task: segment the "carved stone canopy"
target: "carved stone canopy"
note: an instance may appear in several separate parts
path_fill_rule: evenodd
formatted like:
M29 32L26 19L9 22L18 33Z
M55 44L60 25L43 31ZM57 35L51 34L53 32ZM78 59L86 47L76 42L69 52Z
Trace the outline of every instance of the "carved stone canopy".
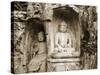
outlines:
M54 15L53 16L57 18L60 18L65 19L69 21L73 20L71 19L73 18L78 19L78 14L73 8L66 5L67 6L64 6L52 9L54 10Z

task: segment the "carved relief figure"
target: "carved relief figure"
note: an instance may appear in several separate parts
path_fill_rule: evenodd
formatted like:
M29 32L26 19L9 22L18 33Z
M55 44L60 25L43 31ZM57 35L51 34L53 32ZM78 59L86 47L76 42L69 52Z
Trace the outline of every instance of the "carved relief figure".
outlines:
M45 40L44 36L44 32L39 32L38 35L38 41L35 45L33 53L34 53L33 59L29 62L28 67L29 72L45 72L46 70L46 42L43 40Z
M71 36L67 31L68 24L63 21L59 26L58 32L56 33L55 38L55 50L59 52L67 52L69 47L70 49L71 47L71 43L72 45L71 40Z

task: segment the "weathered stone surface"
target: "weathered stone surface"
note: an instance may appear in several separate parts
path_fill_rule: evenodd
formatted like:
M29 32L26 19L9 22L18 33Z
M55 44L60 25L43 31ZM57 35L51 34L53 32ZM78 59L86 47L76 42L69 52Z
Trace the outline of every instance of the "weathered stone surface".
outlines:
M13 64L12 69L14 69L14 73L18 73L37 72L56 71L79 70L80 69L92 69L96 68L97 64L97 40L97 21L96 16L97 18L96 12L96 8L91 6L87 6L67 5L57 4L37 3L32 3L34 2L25 3L25 6L23 2L19 2L18 4L15 4L16 8L12 13L13 22L12 23L13 27L12 28L12 44L14 45L12 48L12 57L13 61L12 62ZM55 37L57 33L58 33L60 28L59 25L61 24L69 26L65 29L67 30L67 35L62 31L60 32L59 37ZM46 38L44 39L47 40L43 43L46 43L46 45L42 44L40 44L44 42L38 40L38 34L41 31L43 31ZM60 49L57 44L61 45ZM39 39L43 39L42 36ZM25 10L22 10L22 8L24 9L25 7ZM56 38L60 38L59 40ZM57 43L56 45L55 43L56 41ZM20 7L18 6L19 4L20 6ZM37 44L38 41L38 46ZM41 52L44 51L46 52Z

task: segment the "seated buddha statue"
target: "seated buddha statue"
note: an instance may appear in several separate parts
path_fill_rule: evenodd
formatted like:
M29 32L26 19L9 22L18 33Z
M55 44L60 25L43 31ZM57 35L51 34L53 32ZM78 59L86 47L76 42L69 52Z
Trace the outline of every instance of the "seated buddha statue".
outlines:
M71 53L75 50L72 46L72 41L70 33L67 31L68 24L63 21L64 22L60 22L62 23L58 26L58 31L55 36L55 40L54 53L57 53L53 55L55 55L58 54L56 55L63 56L71 55L69 54Z

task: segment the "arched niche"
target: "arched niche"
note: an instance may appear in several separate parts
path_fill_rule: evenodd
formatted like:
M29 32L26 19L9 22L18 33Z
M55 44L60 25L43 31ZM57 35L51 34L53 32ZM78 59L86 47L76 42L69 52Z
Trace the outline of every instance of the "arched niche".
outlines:
M80 29L79 22L78 13L75 11L74 10L72 7L67 6L63 6L61 7L53 8L53 15L52 20L49 26L50 27L47 27L49 31L48 33L49 37L49 43L48 54L52 55L51 54L53 53L54 49L54 44L55 38L54 40L55 35L58 31L58 25L63 21L64 21L68 24L68 28L67 29L69 32L71 36L72 40L72 45L75 49L76 55L74 56L80 56Z

